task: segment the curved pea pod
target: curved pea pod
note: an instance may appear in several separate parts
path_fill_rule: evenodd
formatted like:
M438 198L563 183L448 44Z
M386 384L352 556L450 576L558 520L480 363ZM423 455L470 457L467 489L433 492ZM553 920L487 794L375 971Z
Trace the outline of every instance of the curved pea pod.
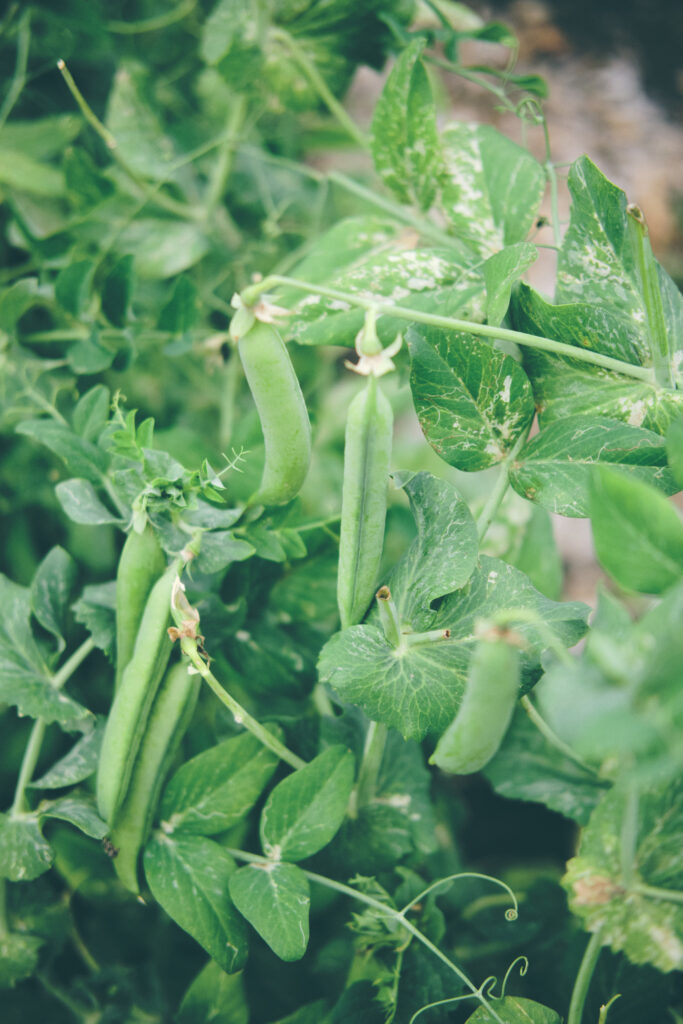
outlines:
M149 835L163 784L194 712L201 682L201 676L190 674L187 663L177 663L168 670L154 700L147 727L136 758L126 796L114 819L110 839L117 852L113 862L116 871L123 884L134 893L139 893L138 870L139 854Z
M342 629L361 621L374 596L382 552L386 512L388 479L392 445L393 415L391 407L374 376L369 376L366 388L355 397L349 407L346 426L337 594Z
M469 774L481 770L499 749L510 723L519 694L520 675L519 650L501 638L482 638L476 647L470 663L463 700L457 715L440 739L430 759L431 763L451 774Z
M138 630L146 602L153 585L163 572L167 563L154 530L147 524L141 534L131 530L124 544L118 564L116 587L116 664L115 689L119 687L124 670L132 655Z
M153 700L164 672L172 647L167 631L170 615L170 606L173 584L178 574L178 566L174 562L153 586L145 605L132 656L124 671L119 689L116 693L106 724L99 761L96 788L98 808L101 816L111 824L127 790L134 761L143 736Z
M286 504L297 495L307 475L311 456L311 432L309 418L301 388L285 344L274 326L257 320L238 340L238 350L248 384L258 411L265 443L265 462L259 490L250 498L250 503L269 506Z

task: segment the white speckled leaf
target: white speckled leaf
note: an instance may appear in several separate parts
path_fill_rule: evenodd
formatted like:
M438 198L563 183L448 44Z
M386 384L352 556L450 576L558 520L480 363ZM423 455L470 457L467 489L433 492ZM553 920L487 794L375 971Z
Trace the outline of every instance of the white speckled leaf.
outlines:
M573 359L523 347L523 363L531 380L541 425L575 415L585 414L605 416L662 433L683 406L683 393L659 389L648 383ZM521 285L513 303L514 326L518 330L547 337L588 350L600 352L636 365L641 365L642 340L637 323L616 308L584 302L552 306L531 288Z
M422 209L428 209L435 196L437 180L442 161L436 125L436 114L430 84L420 57L425 45L425 38L416 38L402 51L387 80L375 107L372 125L372 152L376 171L386 186L404 203L417 205Z
M639 964L649 963L664 972L683 968L683 904L649 892L638 891L638 885L644 885L665 891L683 892L683 784L679 781L641 793L634 867L634 884L627 885L622 874L620 839L625 808L625 794L616 788L606 794L591 816L589 823L582 834L578 856L569 861L563 883L569 894L571 908L590 932L601 930L603 942L615 951L623 951L632 962Z
M488 125L457 123L446 127L441 136L445 165L440 194L440 205L449 223L455 230L456 237L464 241L482 256L487 257L509 245L524 240L534 222L545 188L545 175L542 167L530 153Z
M667 494L675 493L677 486L666 464L665 440L654 432L602 417L575 416L549 425L523 447L510 472L510 482L518 493L561 515L573 517L587 517L590 513L590 488L592 467L599 464L612 467L655 486Z
M249 865L238 870L230 879L230 895L235 905L280 959L288 962L299 960L305 953L309 937L309 917L310 897L308 879L295 864L273 862L267 865Z
M10 814L0 814L0 878L6 878L12 881L29 881L38 877L49 869L54 858L52 848L42 835L37 814L26 813L14 816Z
M411 389L420 424L430 445L449 464L466 471L482 470L502 461L523 431L529 427L535 411L531 386L520 364L485 342L466 334L413 324L406 335L411 355Z

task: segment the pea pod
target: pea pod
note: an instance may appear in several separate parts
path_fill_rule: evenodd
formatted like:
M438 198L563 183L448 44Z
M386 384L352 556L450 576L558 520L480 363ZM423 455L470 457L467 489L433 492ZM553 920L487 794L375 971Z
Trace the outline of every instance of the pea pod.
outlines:
M471 774L483 768L498 750L510 723L519 693L520 670L518 649L501 638L482 638L475 649L470 664L462 703L455 718L440 739L429 761L445 771L454 774Z
M115 817L110 834L111 842L118 852L114 859L114 867L123 884L134 893L139 893L137 865L140 851L148 837L164 781L192 717L198 696L201 678L190 674L185 662L176 664L169 669L154 700L147 727L133 769L127 794Z
M147 524L141 534L134 530L129 533L122 550L118 566L116 588L116 665L115 688L119 687L124 670L132 655L139 626L147 599L154 584L164 570L166 562L155 533Z
M247 381L258 411L265 443L265 463L259 489L251 499L251 504L280 505L290 502L300 490L309 468L311 453L311 434L309 418L301 389L285 344L276 328L269 324L257 320L238 340L238 349Z
M110 824L126 793L134 761L145 729L152 702L169 658L172 646L167 633L173 584L178 574L178 564L174 563L157 581L151 591L145 605L132 656L124 671L119 688L115 695L104 732L97 777L97 799L100 815Z
M382 551L386 511L388 475L390 466L393 420L391 405L383 394L375 377L369 376L366 388L355 397L349 407L346 425L337 596L342 628L360 622L374 596Z

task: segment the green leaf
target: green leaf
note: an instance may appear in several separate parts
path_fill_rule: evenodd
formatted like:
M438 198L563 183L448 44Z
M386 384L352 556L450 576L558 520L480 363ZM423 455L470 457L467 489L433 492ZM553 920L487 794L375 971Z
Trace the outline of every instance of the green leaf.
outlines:
M627 478L604 468L596 468L593 475L590 503L590 512L595 548L599 562L622 588L643 593L659 594L683 577L683 523L675 508L658 490L639 480Z
M130 255L124 255L116 262L104 281L102 288L101 300L102 310L109 321L116 327L125 327L129 317L135 278L134 271L134 257Z
M45 557L38 567L31 583L31 611L40 624L57 639L57 654L64 650L65 642L63 637L67 607L75 583L77 571L76 563L63 548L55 546Z
M216 531L204 534L202 538L200 553L196 561L196 566L201 572L213 573L224 569L232 563L250 558L255 552L254 546L247 541L236 537L232 531L226 530L224 531Z
M623 821L626 810L626 794L616 787L606 795L594 811L582 835L577 856L569 861L563 883L569 894L571 908L589 932L600 930L603 943L616 951L623 951L632 962L638 964L650 963L663 972L679 969L683 966L683 904L651 890L678 891L679 899L683 884L683 785L678 781L640 793L634 861L634 882L623 877L620 837L623 833ZM642 886L652 887L644 892Z
M108 656L112 654L116 628L115 617L116 602L115 597L116 581L111 581L106 583L89 585L85 587L79 600L72 606L76 620L83 625L90 633L95 644L99 648Z
M108 388L102 384L98 384L81 396L74 409L72 419L73 430L86 441L96 442L105 426L108 420L110 404L110 393Z
M38 962L38 954L45 940L38 936L19 933L6 933L0 937L0 989L9 988L29 977L35 972Z
M264 853L275 860L298 861L311 856L329 843L338 830L344 818L355 776L355 761L351 752L338 745L326 749L312 761L280 782L270 794L261 814L260 835Z
M460 254L452 249L414 248L415 241L399 225L373 217L344 219L319 239L306 256L291 272L293 277L371 298L376 297L378 306L388 302L435 313L480 321L484 314L484 283L480 261L473 256ZM277 291L277 303L293 310L286 329L287 336L303 344L324 344L352 346L356 334L363 324L364 312L339 299L331 299L289 287ZM378 320L379 337L387 344L405 327L405 321L385 315Z
M149 99L151 92L151 77L146 69L136 62L129 61L119 65L108 98L105 124L117 141L117 151L129 167L138 174L154 180L173 180L175 176L172 165L176 155L172 141L164 131L160 120Z
M279 759L253 736L246 733L223 741L186 762L172 777L164 790L159 813L165 831L211 835L229 829L246 815L257 801L279 763ZM272 732L278 731L269 725Z
M249 1014L245 992L244 982L241 974L226 974L217 962L210 960L191 983L182 1000L176 1016L177 1024L209 1024L216 1021L224 1021L230 1024L248 1024Z
M172 277L193 266L203 258L210 248L210 243L204 232L197 224L183 221L151 218L137 218L123 231L117 242L117 249L123 253L134 252L135 268L139 278L157 280Z
M553 1010L537 1002L526 998L506 996L501 999L489 997L491 1006L502 1020L507 1024L562 1024L562 1018ZM482 1006L477 1009L471 1016L467 1018L466 1024L495 1024L496 1019L487 1008Z
M70 346L67 358L69 366L73 372L79 375L90 375L103 372L111 366L116 354L114 350L106 347L100 343L97 329L94 327L89 338L78 342Z
M174 921L194 938L224 970L230 973L241 969L246 959L247 949L246 935L242 919L234 911L228 892L229 879L235 870L235 864L231 856L215 842L202 836L166 836L157 832L146 846L144 852L144 868L147 882L155 898Z
M430 207L435 196L437 180L442 162L436 125L435 106L428 77L420 58L425 45L425 39L418 37L403 50L390 73L375 107L372 125L372 153L377 173L387 187L406 205L415 204L424 211Z
M683 489L683 411L672 422L667 432L666 437L667 457L671 471L679 487Z
M501 556L505 561L519 569L527 575L536 589L553 600L558 600L562 595L564 573L562 559L555 542L551 518L548 512L539 506L525 503L529 513L529 517L518 532L510 548Z
M90 711L52 686L52 678L30 629L31 594L28 589L19 586L0 574L0 607L2 611L0 618L0 701L16 706L20 714L36 718L40 717L68 728L82 728L90 717Z
M53 157L61 155L67 145L76 138L82 129L82 118L76 113L68 113L27 120L11 120L2 127L2 139L8 149L17 150L27 154L37 160L48 160Z
M105 722L103 718L79 739L74 746L43 775L29 784L32 788L41 789L57 789L76 784L90 777L95 771L97 767Z
M463 588L446 596L429 618L419 614L420 630L451 631L448 639L419 643L419 637L414 637L412 644L393 648L374 625L355 626L333 636L322 649L319 662L320 678L331 685L343 700L360 706L368 716L398 730L406 737L422 738L428 734L442 733L455 716L461 702L474 641L473 631L476 620L490 618L499 610L526 609L534 611L545 621L546 630L539 630L535 625L520 622L515 628L526 637L529 649L522 656L523 691L528 689L540 676L538 656L547 646L547 629L552 630L567 647L576 643L585 630L586 605L551 602L538 593L522 573L498 560L482 556L479 567Z
M93 838L101 840L106 836L109 830L108 824L101 819L97 811L95 801L91 796L83 794L72 794L53 801L43 801L37 810L41 817L54 818L69 822L85 834Z
M74 478L57 483L55 490L56 495L66 515L74 522L86 525L120 525L124 522L120 516L110 511L99 499L90 480Z
M547 742L522 709L518 709L501 747L491 762L482 771L497 793L507 798L540 803L581 824L586 824L592 811L602 796L608 784L579 766Z
M519 242L508 246L489 257L484 264L483 269L486 291L486 302L485 313L487 323L496 326L502 322L508 310L513 286L538 257L538 251L534 245L526 242Z
M65 191L65 181L63 172L58 168L39 162L24 152L9 149L6 144L0 144L0 184L41 198L53 198L63 196Z
M49 304L49 293L45 286L40 286L37 278L28 277L22 279L0 292L0 329L11 333L15 331L17 324L23 315L36 305Z
M310 897L308 880L302 871L294 864L273 862L267 865L251 864L236 871L230 878L230 895L236 907L244 916L279 958L288 962L299 960L305 954L309 937L309 915Z
M95 263L89 260L73 262L61 270L55 282L55 297L62 307L69 313L76 317L80 316L86 308L90 297L92 281L95 269Z
M14 816L10 814L0 814L0 878L6 878L12 881L31 881L50 869L54 856L52 849L42 835L37 814L21 814Z
M602 417L578 416L552 423L527 443L518 455L510 472L510 481L515 490L524 497L564 516L587 517L590 509L590 483L595 465L612 467L632 478L656 485L667 494L677 489L666 464L666 456L663 438L651 431Z
M595 415L604 416L664 433L668 424L683 408L683 394L654 388L651 383L597 367L570 357L558 356L523 346L523 362L532 382L541 425L576 415ZM557 339L581 349L599 352L635 365L640 365L642 343L637 322L628 319L616 308L585 302L553 306L525 284L521 284L513 300L513 322L516 329L528 333Z
M255 43L255 27L251 9L239 0L218 0L204 23L201 36L200 53L202 60L209 65L214 65L225 59L235 50L239 51L251 38Z
M531 386L519 363L488 344L469 335L414 325L406 333L411 355L411 389L419 421L427 439L439 456L458 469L472 471L488 468L504 459L519 437L529 427L535 412Z
M534 223L545 188L545 174L542 166L524 149L504 136L491 126L456 123L447 127L441 134L445 165L440 192L440 204L445 217L457 236L485 258L509 245L523 241Z
M197 289L193 282L186 275L181 275L176 281L170 298L161 311L157 325L160 330L182 335L189 331L197 322L199 315L197 304Z
M69 473L74 476L83 478L92 484L99 485L107 468L108 460L106 453L95 445L72 432L70 428L52 420L40 419L28 419L19 424L16 429L19 434L26 435L49 449L63 460Z

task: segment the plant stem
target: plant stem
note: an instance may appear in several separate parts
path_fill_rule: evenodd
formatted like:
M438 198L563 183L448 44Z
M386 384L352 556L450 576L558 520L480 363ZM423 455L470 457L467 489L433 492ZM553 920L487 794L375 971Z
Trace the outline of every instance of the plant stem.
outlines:
M333 890L367 905L398 923L448 967L469 990L473 998L477 998L492 1018L500 1024L505 1024L493 1007L479 989L477 989L465 973L455 964L414 925L393 907L345 884L302 868L304 875L312 882ZM266 857L227 847L225 851L238 860L258 865L271 866L273 862Z
M639 792L637 786L632 782L628 784L625 796L624 812L621 824L620 841L620 862L622 878L624 887L628 889L632 886L634 879L638 834L639 812Z
M291 751L282 743L266 728L249 714L243 706L220 684L198 652L197 647L197 641L185 636L181 641L181 648L183 652L190 660L195 669L207 683L217 697L232 714L236 722L242 725L257 738L260 742L293 768L297 770L305 766L307 762Z
M542 123L545 145L545 157L544 170L550 193L551 213L551 220L553 231L554 243L558 249L561 244L561 232L559 216L558 196L557 177L555 167L552 161L549 135L547 122L545 116L542 117Z
M279 40L285 45L316 91L331 113L354 141L365 150L369 149L369 142L366 136L359 128L333 94L315 65L303 51L289 33L280 28L270 30L272 38Z
M477 527L480 545L483 540L507 492L509 485L509 474L510 468L520 451L526 442L531 424L522 432L512 448L501 464L499 476L477 520Z
M355 790L355 808L370 804L375 796L379 774L384 754L388 732L386 725L374 721L370 721L366 735L364 749Z
M30 21L31 13L30 9L26 9L19 20L16 63L14 72L10 86L0 109L0 129L2 128L18 99L25 85L27 64L30 44Z
M608 1014L610 1007L622 996L618 993L612 997L608 1003L601 1006L599 1015L598 1024L606 1024Z
M6 898L7 894L6 881L3 879L0 880L0 938L7 936L9 933L7 914Z
M125 22L113 20L107 22L107 30L113 33L125 35L141 34L162 29L171 25L185 18L196 6L198 0L183 0L176 8L153 17L131 22Z
M654 371L655 384L664 388L673 388L674 384L670 353L657 267L652 250L644 217L641 210L633 204L627 208L627 217L628 229L637 278L645 310L647 335Z
M386 315L413 322L466 332L474 335L506 341L559 355L614 371L649 383L653 383L653 374L650 368L634 365L611 357L546 338L491 325L470 322L406 307L387 304L380 298L371 298L279 275L270 275L262 281L245 289L242 295L245 304L251 305L261 293L274 286L281 285L296 288L306 292L340 300L362 309L374 309L378 315Z
M635 883L630 886L630 891L635 892L648 897L668 902L680 903L683 904L683 891L670 890L648 885L643 883Z
M246 97L240 94L235 99L226 124L226 137L220 146L204 199L204 207L208 220L215 207L221 202L231 170L235 149L244 120L247 107Z
M24 753L16 786L13 803L10 812L11 817L19 816L25 810L25 791L32 778L40 753L47 723L41 717L34 722ZM51 684L55 690L60 690L67 681L95 646L92 638L88 638L67 660L62 667L51 679Z
M591 936L586 947L573 989L566 1024L581 1024L584 1008L593 974L602 948L601 933L599 928Z
M530 719L549 744L553 746L566 757L570 759L581 769L594 776L596 775L595 770L585 763L579 755L556 734L549 724L545 721L527 695L519 699L522 706Z

